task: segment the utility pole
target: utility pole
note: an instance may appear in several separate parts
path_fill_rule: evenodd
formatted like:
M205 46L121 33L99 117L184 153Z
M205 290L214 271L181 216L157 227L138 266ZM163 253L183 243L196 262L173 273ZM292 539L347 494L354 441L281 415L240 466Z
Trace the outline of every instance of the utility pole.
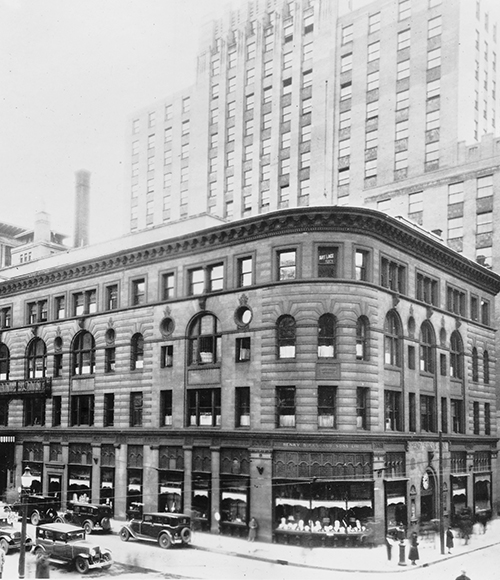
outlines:
M444 540L445 536L444 525L444 495L443 488L444 484L443 477L443 451L442 430L439 433L439 524L440 544L441 554L444 555L445 553L445 545Z

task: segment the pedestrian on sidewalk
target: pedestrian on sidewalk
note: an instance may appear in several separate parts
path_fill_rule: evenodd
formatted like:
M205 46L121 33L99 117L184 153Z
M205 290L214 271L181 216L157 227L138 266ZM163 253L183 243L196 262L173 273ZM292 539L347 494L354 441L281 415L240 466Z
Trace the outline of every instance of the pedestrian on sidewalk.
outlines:
M452 530L449 526L448 529L446 533L446 545L448 552L448 554L451 554L451 550L454 546L454 538Z
M2 547L0 547L0 580L3 576L3 571L5 560L5 553Z
M36 556L36 569L35 578L50 578L50 571L49 564L47 556L44 552L39 552Z
M458 580L470 580L470 578L466 575L466 571L464 570L462 570L460 575L455 579Z
M418 536L416 532L413 532L410 539L410 548L408 556L408 558L411 562L412 565L416 565L416 560L420 559L419 558L418 544Z
M393 547L396 543L395 539L390 535L386 535L386 543L387 555L388 561L391 561L392 557L392 549Z
M249 526L248 541L253 542L255 541L257 535L258 523L255 517L252 517L249 523Z

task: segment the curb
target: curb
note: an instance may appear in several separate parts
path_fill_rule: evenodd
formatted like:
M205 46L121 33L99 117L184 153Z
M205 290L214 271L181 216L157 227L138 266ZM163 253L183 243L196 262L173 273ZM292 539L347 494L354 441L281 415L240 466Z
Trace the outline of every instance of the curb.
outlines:
M210 548L191 544L191 547L200 551L213 552L224 555L246 559L260 561L273 564L326 571L350 573L394 574L408 572L420 568L426 568L443 562L451 559L463 557L465 553L459 554L446 554L443 558L431 561L426 563L408 567L402 567L398 569L379 570L335 568L310 564L306 564L282 559L241 553L215 548ZM500 541L467 550L466 554L478 551L500 545Z

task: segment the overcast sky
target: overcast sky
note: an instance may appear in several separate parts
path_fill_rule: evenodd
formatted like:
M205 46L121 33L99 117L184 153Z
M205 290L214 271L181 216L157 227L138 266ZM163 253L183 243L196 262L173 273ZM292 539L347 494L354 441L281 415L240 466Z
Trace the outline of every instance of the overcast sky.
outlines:
M123 233L123 167L126 119L132 112L194 83L199 34L204 15L221 13L229 0L0 0L0 221L31 228L36 211L43 203L50 214L53 229L72 235L76 170L85 169L91 172L91 243Z

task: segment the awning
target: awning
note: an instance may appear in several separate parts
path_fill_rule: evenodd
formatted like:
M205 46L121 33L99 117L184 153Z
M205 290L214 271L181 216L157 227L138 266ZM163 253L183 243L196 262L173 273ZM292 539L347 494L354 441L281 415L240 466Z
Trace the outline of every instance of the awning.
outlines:
M464 495L466 495L466 489L464 488L455 488L457 489L453 489L453 496Z
M178 487L174 488L174 487L161 486L160 484L160 493L164 494L165 493L177 494L180 495L181 491L182 490Z
M372 507L372 502L369 500L349 500L348 503L348 508L363 507Z
M240 493L223 491L222 494L222 500L228 499L232 499L241 501L246 502L247 498L246 494Z
M194 488L193 493L195 497L197 496L208 497L209 495L207 490L201 490L195 489Z
M400 503L405 504L406 504L406 500L405 496L396 496L394 497L388 497L387 500L387 506L392 505L396 505Z
M477 475L474 477L474 481L476 482L483 481L487 482L491 482L491 476L488 474L485 474L481 475Z
M276 498L276 505L283 505L300 506L309 508L311 504L310 500L306 500L287 498Z

